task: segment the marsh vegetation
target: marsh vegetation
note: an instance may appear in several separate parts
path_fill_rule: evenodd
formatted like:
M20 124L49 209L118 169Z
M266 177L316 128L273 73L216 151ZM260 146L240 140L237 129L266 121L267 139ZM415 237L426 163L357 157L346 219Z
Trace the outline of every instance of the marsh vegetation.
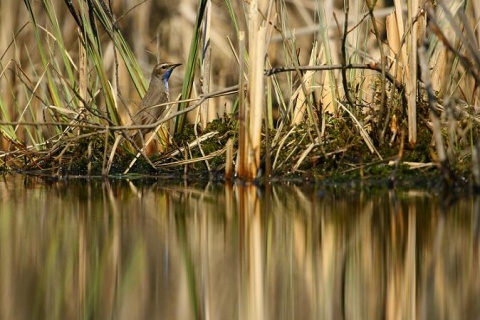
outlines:
M3 170L51 176L134 176L143 175L194 176L219 179L298 176L309 179L349 176L363 177L380 176L392 179L401 174L438 174L448 183L461 177L480 185L480 146L476 143L479 132L480 32L480 7L476 1L397 1L359 1L342 3L330 1L163 1L27 1L1 1L0 54L0 165ZM172 76L168 115L148 127L152 132L144 148L136 148L126 139L132 131L146 128L133 125L131 120L145 92L151 70L158 60L184 64Z

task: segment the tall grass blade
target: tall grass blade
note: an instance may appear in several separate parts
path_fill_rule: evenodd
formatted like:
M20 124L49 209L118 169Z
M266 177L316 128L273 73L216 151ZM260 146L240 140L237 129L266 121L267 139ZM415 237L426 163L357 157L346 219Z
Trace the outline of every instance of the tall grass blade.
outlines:
M204 16L208 0L201 0L199 4L194 31L192 38L188 58L188 60L185 71L186 70L183 83L181 99L184 100L188 99L190 96L192 91L195 73L195 68L197 60L198 54L198 49L201 39L201 26ZM185 115L181 114L177 119L175 126L175 132L181 132L183 129L185 121ZM179 104L178 111L183 110L187 105L186 101Z

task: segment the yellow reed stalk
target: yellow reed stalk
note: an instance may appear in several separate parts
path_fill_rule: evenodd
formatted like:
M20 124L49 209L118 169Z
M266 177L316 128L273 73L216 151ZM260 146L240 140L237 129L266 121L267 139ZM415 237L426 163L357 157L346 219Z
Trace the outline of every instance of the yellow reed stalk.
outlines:
M415 65L408 59L411 58L416 61L416 44L412 43L412 34L406 36L405 33L404 20L402 14L402 9L403 1L399 0L395 0L394 2L397 25L400 40L405 38L410 47L408 49L411 55L407 55L407 48L402 45L400 59L401 63L405 65L405 73L407 81L405 81L405 87L407 99L407 105L408 131L409 143L413 146L416 142L417 137L416 124L416 63ZM408 13L407 21L412 21L412 0L409 0L407 9ZM414 81L411 80L415 77Z
M401 82L403 78L403 68L400 62L400 57L401 43L399 31L399 27L395 12L394 12L386 17L386 31L389 48L390 49L388 55L389 59L392 61L390 69L390 73L395 77L396 81Z
M417 92L417 46L418 30L413 24L414 17L417 16L419 8L418 0L409 0L407 5L408 17L408 22L412 24L411 31L407 38L407 45L409 54L408 59L406 89L408 108L408 122L409 142L412 146L416 144L417 138L417 114L416 110Z
M260 165L260 155L261 133L264 93L264 69L266 38L266 27L264 23L260 23L261 16L258 10L257 1L250 2L250 8L248 16L249 32L249 50L250 64L248 76L249 81L248 104L248 108L246 113L246 117L248 136L246 147L247 152L246 155L247 165L245 178L250 179L255 179Z
M246 111L244 91L244 70L245 62L244 58L245 46L245 35L244 31L239 31L238 39L239 45L239 60L238 58L239 66L239 131L237 161L237 165L236 172L239 177L244 177L246 162L246 152L247 134L245 117Z
M226 150L225 169L225 179L228 180L232 180L234 176L233 173L233 141L231 138L227 140L226 146Z
M211 63L211 16L212 6L210 1L207 1L204 18L203 25L203 45L201 60L201 90L202 94L209 93L210 89ZM202 105L200 109L200 120L202 128L206 128L208 122L210 122L214 119L215 115L215 110L212 108L213 106L210 99L207 99Z
M338 90L337 86L341 86L341 84L336 82L335 74L335 70L330 70L323 73L322 77L323 79L320 92L321 98L321 103L324 107L324 112L330 114L334 114L337 110L338 106L336 101L338 94ZM331 60L326 56L326 50L321 50L319 58L320 65L324 65L331 64ZM328 46L328 44L324 44L324 47Z
M307 110L306 109L307 104L306 100L311 94L313 90L312 82L314 78L315 71L310 70L304 73L303 80L305 90L299 90L298 95L295 106L293 112L293 117L292 124L297 125L301 124L304 120L305 114ZM309 65L317 65L317 42L315 42L312 49L310 58Z

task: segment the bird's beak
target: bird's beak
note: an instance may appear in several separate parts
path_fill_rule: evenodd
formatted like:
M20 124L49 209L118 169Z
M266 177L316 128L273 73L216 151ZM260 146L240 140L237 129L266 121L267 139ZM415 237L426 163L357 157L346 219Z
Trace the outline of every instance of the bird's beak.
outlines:
M181 65L183 65L179 63L177 64L171 64L169 67L170 70L172 70Z

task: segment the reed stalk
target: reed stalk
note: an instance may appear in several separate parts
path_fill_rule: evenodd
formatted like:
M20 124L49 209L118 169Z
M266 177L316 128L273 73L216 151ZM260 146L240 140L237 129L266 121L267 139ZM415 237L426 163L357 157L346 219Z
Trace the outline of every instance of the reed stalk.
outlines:
M239 129L238 145L237 162L236 174L241 177L244 177L246 174L246 168L247 164L246 161L247 157L246 155L248 143L247 138L248 137L246 115L246 105L244 88L245 86L245 76L244 78L245 62L244 58L245 50L245 32L240 30L238 34L239 54L239 81L238 85L239 89L239 103L238 107Z
M201 93L205 94L210 92L211 79L212 55L211 24L212 14L212 6L211 1L207 1L203 29L203 33L201 61ZM215 117L215 110L213 110L213 104L211 104L211 100L206 100L200 109L200 121L202 128L206 128L207 124L212 121Z
M248 180L256 179L260 165L261 131L265 91L264 84L265 51L266 39L266 26L261 20L261 16L258 10L259 3L255 0L250 3L248 18L248 52L250 64L248 71L248 103L245 114L247 126L246 149L246 160L247 166L245 177Z

